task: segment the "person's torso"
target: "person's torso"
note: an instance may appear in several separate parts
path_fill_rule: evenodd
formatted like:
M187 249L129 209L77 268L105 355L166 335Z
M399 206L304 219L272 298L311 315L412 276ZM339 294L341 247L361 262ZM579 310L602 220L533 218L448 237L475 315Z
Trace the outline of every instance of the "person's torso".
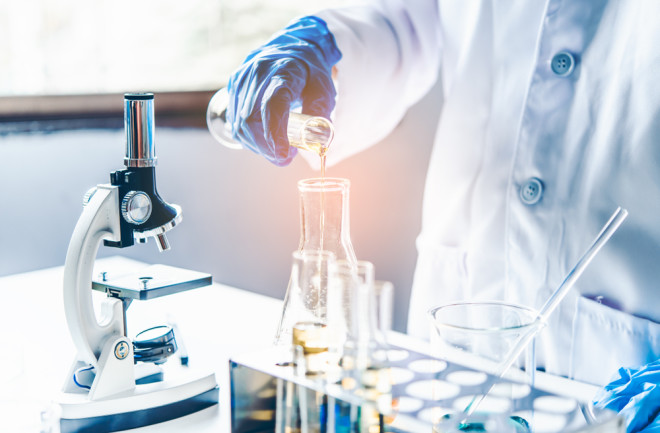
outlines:
M501 299L539 308L571 269L618 205L627 208L631 215L590 266L553 316L542 344L548 370L594 382L603 381L621 363L639 363L660 352L660 289L655 287L660 278L660 225L660 56L660 29L652 18L660 15L660 2L582 1L519 2L515 3L439 1L443 49L441 77L445 100L426 185L422 232L418 238L419 262L415 277L409 332L421 333L422 322L412 317L415 310L456 299ZM592 357L612 352L612 344L624 354L601 362L602 371L595 373L584 367ZM600 296L603 304L589 300ZM555 353L571 354L560 358Z

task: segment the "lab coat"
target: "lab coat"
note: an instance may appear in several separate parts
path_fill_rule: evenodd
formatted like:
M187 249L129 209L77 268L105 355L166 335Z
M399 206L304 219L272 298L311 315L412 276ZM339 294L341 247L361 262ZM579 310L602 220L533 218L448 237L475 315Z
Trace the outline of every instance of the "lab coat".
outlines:
M326 21L343 56L336 66L338 95L334 118L336 133L328 163L342 159L385 137L401 120L409 106L422 98L439 78L443 93L442 108L426 181L421 232L417 240L418 256L409 310L408 333L427 339L430 329L427 311L433 306L457 300L496 299L539 308L581 256L618 205L628 209L629 216L553 314L537 345L539 364L548 371L596 384L606 383L618 367L641 365L660 357L660 85L660 2L652 0L502 1L377 1L366 5L319 12L319 16ZM415 142L399 143L415 153Z

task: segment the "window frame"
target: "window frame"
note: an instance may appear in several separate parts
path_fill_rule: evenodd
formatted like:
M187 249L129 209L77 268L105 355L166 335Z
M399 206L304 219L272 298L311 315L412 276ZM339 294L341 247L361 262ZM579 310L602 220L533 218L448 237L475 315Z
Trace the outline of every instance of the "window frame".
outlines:
M101 94L14 96L0 97L0 136L15 133L46 132L77 129L107 129L122 128L124 112L123 94L119 93ZM178 91L154 92L155 99L154 106L155 117L158 125L170 127L206 127L206 108L216 90L200 90L198 91Z

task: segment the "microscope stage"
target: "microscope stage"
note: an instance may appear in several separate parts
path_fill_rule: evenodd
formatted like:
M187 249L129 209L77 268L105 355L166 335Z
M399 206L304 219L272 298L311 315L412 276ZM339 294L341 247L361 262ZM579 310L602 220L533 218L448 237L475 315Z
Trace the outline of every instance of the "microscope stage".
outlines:
M116 297L139 300L147 300L209 285L213 282L211 275L199 272L163 265L153 265L132 274L126 274L113 278L107 278L103 273L93 280L92 288Z

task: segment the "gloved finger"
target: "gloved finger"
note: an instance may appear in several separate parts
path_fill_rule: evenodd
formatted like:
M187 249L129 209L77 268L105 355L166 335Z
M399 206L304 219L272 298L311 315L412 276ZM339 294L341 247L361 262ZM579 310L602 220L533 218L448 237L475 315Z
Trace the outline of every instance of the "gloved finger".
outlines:
M267 95L262 102L261 116L262 118L262 127L264 131L264 140L263 155L270 161L276 165L281 166L289 165L296 153L294 148L289 145L287 134L287 128L291 103L293 96L290 90L278 80L272 80L267 90Z
M263 95L261 111L265 142L264 154L270 161L279 166L288 165L297 153L297 149L289 145L287 134L288 119L292 104L300 100L306 77L306 69L301 65L290 59L288 65L272 77Z
M232 123L233 139L241 143L246 148L258 154L262 154L261 149L265 147L264 133L261 118L260 112L258 111L250 113L246 109L245 114L237 114Z
M631 397L629 403L620 413L626 418L627 424L628 432L639 432L649 425L653 423L660 413L660 385L654 384L650 385L646 390Z
M259 68L259 63L255 62L248 67L244 66L231 76L227 86L229 100L225 115L226 120L232 132L232 138L240 143L245 147L259 154L259 149L264 143L260 109L262 93L249 80L256 76L261 76L266 80L267 65L261 64L263 68Z
M336 90L333 82L331 76L326 73L310 73L310 79L306 84L302 92L302 110L304 114L308 114L314 116L321 116L330 119L331 114L335 107L336 103Z
M601 408L606 408L617 411L617 412L623 409L628 403L630 399L630 396L635 394L630 392L630 387L637 385L632 382L632 377L638 371L635 369L621 368L617 371L618 377L604 387L599 390L594 399L594 406Z
M660 414L658 414L654 421L645 428L638 433L660 433Z
M302 86L299 82L300 72L289 73L287 69L292 68L290 59L274 59L269 56L264 55L241 68L231 77L227 87L230 98L226 113L226 118L231 128L234 139L240 142L247 148L265 157L278 165L285 165L292 159L282 153L282 149L286 150L288 144L285 140L280 149L275 145L270 132L264 121L264 114L266 114L271 124L282 118L282 113L288 113L286 100L278 105L284 107L284 111L278 112L276 107L272 115L270 110L264 110L264 102L272 98L273 90L278 87L293 87L295 92L299 93Z

